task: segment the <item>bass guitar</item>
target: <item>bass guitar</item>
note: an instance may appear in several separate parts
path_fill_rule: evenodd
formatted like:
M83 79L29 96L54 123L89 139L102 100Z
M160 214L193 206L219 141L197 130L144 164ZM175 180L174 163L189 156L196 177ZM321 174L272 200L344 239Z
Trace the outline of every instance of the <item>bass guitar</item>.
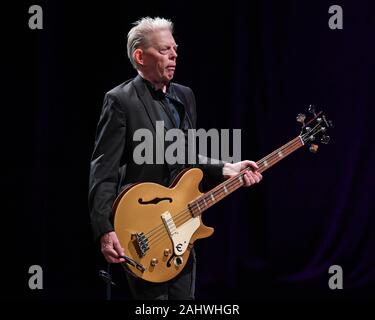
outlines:
M247 168L237 174L206 193L201 193L198 188L203 176L201 169L193 168L181 172L172 185L168 188L155 183L140 183L131 185L119 194L114 204L114 228L125 253L123 266L134 275L147 281L159 283L167 281L175 277L184 269L195 240L212 236L214 229L203 224L201 216L203 212L232 193L243 185L243 176ZM316 153L318 146L315 142L319 139L324 144L328 143L330 138L326 133L328 129L332 127L332 122L327 119L323 112L316 113L314 107L310 106L309 110L313 115L310 121L305 123L306 116L302 114L297 115L297 121L302 123L301 134L258 161L258 172L262 173L304 145L309 145L311 151Z

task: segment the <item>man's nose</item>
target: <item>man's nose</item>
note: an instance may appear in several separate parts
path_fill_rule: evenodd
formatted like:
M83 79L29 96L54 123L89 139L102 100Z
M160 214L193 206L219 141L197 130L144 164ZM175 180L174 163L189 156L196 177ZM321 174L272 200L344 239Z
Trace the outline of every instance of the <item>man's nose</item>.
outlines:
M173 49L171 51L170 58L175 59L176 59L178 55L177 56L177 52Z

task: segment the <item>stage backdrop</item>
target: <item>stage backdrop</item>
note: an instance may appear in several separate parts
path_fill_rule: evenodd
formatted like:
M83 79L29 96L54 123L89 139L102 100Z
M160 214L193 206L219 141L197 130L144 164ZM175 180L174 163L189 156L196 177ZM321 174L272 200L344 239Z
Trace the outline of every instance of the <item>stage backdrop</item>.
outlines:
M330 144L321 146L316 155L301 149L265 173L261 184L239 191L204 214L205 225L216 227L214 235L197 243L197 299L236 298L259 300L296 298L311 299L370 298L375 290L375 222L374 217L375 139L375 88L374 58L375 6L373 1L255 1L236 0L202 6L202 1L171 1L143 3L127 1L85 2L69 1L18 1L12 4L8 2L2 10L2 126L2 257L2 298L53 299L90 299L105 298L105 287L97 272L106 266L97 246L92 240L87 203L89 164L104 94L113 87L137 75L126 58L126 35L133 22L144 16L160 16L172 19L175 24L175 38L179 45L175 81L192 88L196 95L198 111L198 127L242 129L242 158L256 161L299 134L300 127L295 118L311 104L324 111L335 122ZM38 3L43 9L43 30L30 30L28 7ZM33 264L43 267L43 290L30 290L28 270ZM343 271L343 290L331 290L328 285L331 265L340 265ZM328 21L332 15L328 11L331 5L340 5L343 11L343 29L331 30ZM114 282L124 283L123 273L115 273ZM118 294L128 297L126 285Z

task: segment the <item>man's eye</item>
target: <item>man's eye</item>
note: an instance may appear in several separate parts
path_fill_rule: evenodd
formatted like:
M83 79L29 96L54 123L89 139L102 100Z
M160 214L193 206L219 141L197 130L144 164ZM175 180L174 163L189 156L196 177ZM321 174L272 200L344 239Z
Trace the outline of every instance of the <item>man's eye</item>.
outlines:
M166 48L163 48L158 51L162 54L166 54L170 51Z

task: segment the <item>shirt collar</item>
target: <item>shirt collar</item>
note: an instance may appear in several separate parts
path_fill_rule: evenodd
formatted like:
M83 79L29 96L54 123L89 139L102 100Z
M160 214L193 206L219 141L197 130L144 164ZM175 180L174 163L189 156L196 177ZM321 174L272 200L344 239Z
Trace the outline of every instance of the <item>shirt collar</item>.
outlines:
M154 85L149 81L145 79L142 76L142 79L146 85L149 90L151 94L154 98L159 100L164 99L166 95L171 95L170 82L167 84L165 93L160 89L156 90Z

